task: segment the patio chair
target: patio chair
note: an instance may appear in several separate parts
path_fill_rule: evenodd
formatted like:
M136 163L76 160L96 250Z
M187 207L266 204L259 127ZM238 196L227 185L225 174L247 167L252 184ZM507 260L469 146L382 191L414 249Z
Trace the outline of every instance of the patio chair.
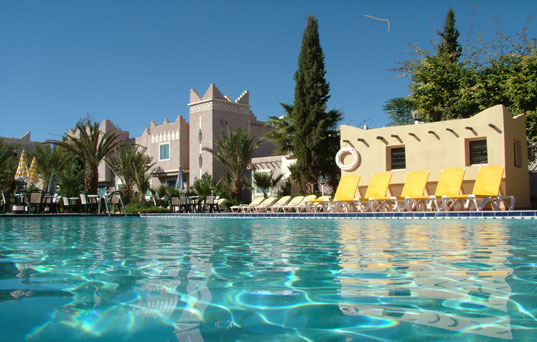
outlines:
M82 192L79 194L80 202L80 212L84 211L84 213L96 213L97 211L98 206L98 202L94 200L90 199L90 198L87 193Z
M58 201L60 199L51 194L45 194L43 198L42 203L44 212L55 213L57 213L59 204Z
M272 205L264 209L261 210L263 211L275 213L282 209L283 206L288 204L290 202L291 198L291 196L283 196Z
M394 196L387 200L392 210L397 211L403 211L424 210L425 208L422 201L415 199L418 197L423 197L429 174L429 170L415 170L408 173L407 177L400 196L396 197Z
M465 171L465 168L448 168L441 171L434 195L428 196L420 196L416 195L411 199L414 201L420 201L425 203L425 210L449 210L444 205L442 201L442 197L451 197L459 195Z
M216 212L215 211L215 208L217 204L218 198L218 196L212 195L207 195L204 200L202 207L204 209L201 211L208 211L212 213Z
M29 197L28 206L28 212L30 213L34 212L35 213L41 213L43 209L43 197L44 195L42 191L37 191L39 192L34 192L30 193Z
M126 217L127 215L126 209L122 198L122 196L120 191L115 191L111 193L106 197L106 203L108 212L108 216L116 212L116 210L120 213L121 213L121 209Z
M277 197L268 197L258 205L256 206L251 207L247 210L250 212L254 212L258 213L261 212L265 212L269 211L266 209L271 206L277 202Z
M302 202L304 198L305 197L301 195L293 197L287 204L286 204L279 207L274 207L274 206L271 208L272 212L278 212L283 211L281 212L286 212L288 208L293 210L294 212L294 207Z
M363 198L353 202L356 204L358 210L363 212L368 211L375 211L384 210L387 208L387 204L386 200L391 199L386 197L386 193L388 189L390 181L392 176L391 173L375 173L371 178L369 183L365 194Z
M221 212L221 210L226 210L224 205L227 200L226 198L219 198L216 203L216 207L215 205L216 211Z
M242 208L247 208L251 206L253 207L260 204L264 199L265 198L261 196L256 198L249 204L243 204L236 206L229 207L232 212L240 212L244 209Z
M77 203L73 200L66 196L62 196L62 204L63 212L72 212L76 210ZM75 199L77 198L72 198Z
M183 194L178 195L180 196L172 196L170 199L170 207L172 212L190 212L191 207L190 204L189 200L187 196Z
M507 210L514 210L514 196L506 196L500 195L500 186L504 170L503 166L484 166L479 168L475 181L473 189L471 194L459 194L442 197L442 207L444 210L461 209L481 211L490 203L492 210L500 210L503 201Z
M319 209L319 205L321 206L321 210L325 212L330 211L350 211L355 200L356 191L358 187L360 176L356 174L351 174L342 176L333 199L322 198L310 200L307 205L312 209Z

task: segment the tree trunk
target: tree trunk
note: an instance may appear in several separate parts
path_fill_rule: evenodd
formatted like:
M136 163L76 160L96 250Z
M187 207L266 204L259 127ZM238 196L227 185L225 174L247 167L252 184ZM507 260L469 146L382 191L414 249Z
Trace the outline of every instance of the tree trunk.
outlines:
M307 193L311 194L315 193L317 189L316 188L317 183L315 182L309 181L305 183L307 184L306 185Z
M232 184L232 192L235 199L235 200L239 201L241 199L242 189L242 180L240 179L238 180L234 180Z
M97 194L98 192L98 165L87 165L86 168L85 172L84 187L84 191L91 194Z

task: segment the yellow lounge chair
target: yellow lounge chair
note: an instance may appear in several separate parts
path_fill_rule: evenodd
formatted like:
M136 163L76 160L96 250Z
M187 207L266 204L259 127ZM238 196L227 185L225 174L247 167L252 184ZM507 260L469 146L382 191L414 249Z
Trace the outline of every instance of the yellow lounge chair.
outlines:
M287 204L291 199L291 196L283 196L274 203L275 204L264 206L265 205L257 206L260 208L256 211L258 212L277 212L282 206Z
M400 196L398 197L391 197L389 200L389 204L394 211L403 211L424 210L423 201L417 199L419 198L423 198L425 189L429 175L429 170L415 170L408 173L407 177Z
M291 207L293 207L299 204L303 201L304 197L304 196L299 195L292 198L290 201L283 205L279 206L274 205L274 206L271 207L271 212L275 213L278 212L283 211L281 212L286 212L286 208Z
M234 206L230 207L230 210L233 212L241 212L239 211L246 212L242 210L251 206L254 207L260 204L264 199L265 198L261 196L256 198L249 204L243 204L238 206Z
M473 208L478 211L482 210L490 203L493 210L500 210L501 203L504 202L507 210L514 210L514 196L502 196L499 191L504 170L503 166L484 166L479 168L473 189L472 194L468 194L445 196L442 197L442 207L448 210L452 208L459 209L462 205L464 209L469 210ZM506 204L508 200L509 205Z
M360 176L356 174L351 174L349 175L344 175L341 179L333 199L327 199L321 198L309 201L308 202L308 206L312 208L318 208L319 203L321 206L323 211L350 211L356 198L355 197L356 190L358 189L358 185L360 178Z
M304 200L303 205L304 203L304 208L306 212L319 212L327 210L328 207L331 200L331 196L327 195L326 196L322 196L318 198L314 198L310 200ZM297 209L297 212L302 211Z
M317 198L317 196L315 195L307 195L309 196L304 196L300 202L294 205L288 205L284 207L284 212L303 212L307 211L307 207L306 206L308 202Z
M255 213L263 212L267 212L267 208L271 206L275 203L276 203L278 199L275 197L268 197L258 205L256 206L251 207L247 210L250 212L257 212Z
M392 176L391 173L375 173L371 178L364 196L363 199L356 200L354 201L359 211L379 211L382 207L383 211L386 207L387 202L385 201L390 199L390 197L386 197L386 193L388 189L390 181Z
M450 197L459 195L465 171L465 168L448 168L441 171L435 192L435 194L430 196L415 196L411 199L415 201L420 201L425 202L426 210L436 210L436 211L448 209L438 202L442 202L442 197Z

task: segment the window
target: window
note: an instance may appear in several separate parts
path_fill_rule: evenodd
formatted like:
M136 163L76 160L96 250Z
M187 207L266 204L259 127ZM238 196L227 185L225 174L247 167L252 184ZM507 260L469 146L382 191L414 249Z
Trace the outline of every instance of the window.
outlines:
M513 146L514 148L514 166L520 168L522 167L522 153L521 142L517 140L514 140Z
M199 158L199 167L202 167L202 163L203 159L202 161L202 156L200 153Z
M169 160L170 158L170 144L168 143L166 144L161 144L159 147L159 160Z
M202 139L202 131L203 130L199 129L199 134L198 132L199 136L199 140L201 143Z
M469 157L469 165L478 164L484 164L488 163L487 143L487 139L481 139L479 140L473 140L469 141L468 145Z
M405 147L393 147L395 148L390 148L390 169L404 169L406 168L406 164Z

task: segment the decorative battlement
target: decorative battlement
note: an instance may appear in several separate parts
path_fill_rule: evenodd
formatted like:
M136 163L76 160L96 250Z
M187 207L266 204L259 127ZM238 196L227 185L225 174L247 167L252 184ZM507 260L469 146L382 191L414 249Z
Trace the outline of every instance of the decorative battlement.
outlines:
M141 137L147 137L151 143L166 142L180 139L181 126L188 125L185 119L180 115L179 115L174 122L170 122L169 118L165 118L162 125L159 125L153 121L150 122L150 127L145 129Z
M211 100L218 100L228 102L234 104L249 105L249 92L250 91L246 90L234 101L228 96L222 94L222 93L217 87L214 83L211 83L204 95L201 97L198 92L194 89L190 89L190 102L189 106L196 104L200 102L203 102Z
M31 134L29 131L25 133L20 139L21 140L26 142L30 142L31 140Z
M191 89L190 94L190 101L189 105L191 114L208 110L216 109L234 113L247 114L253 114L250 109L249 100L249 92L246 90L234 101L228 96L222 94L215 84L214 85L212 82L202 98L195 89Z
M235 102L237 103L248 104L249 104L249 91L247 90L245 90L237 99Z

